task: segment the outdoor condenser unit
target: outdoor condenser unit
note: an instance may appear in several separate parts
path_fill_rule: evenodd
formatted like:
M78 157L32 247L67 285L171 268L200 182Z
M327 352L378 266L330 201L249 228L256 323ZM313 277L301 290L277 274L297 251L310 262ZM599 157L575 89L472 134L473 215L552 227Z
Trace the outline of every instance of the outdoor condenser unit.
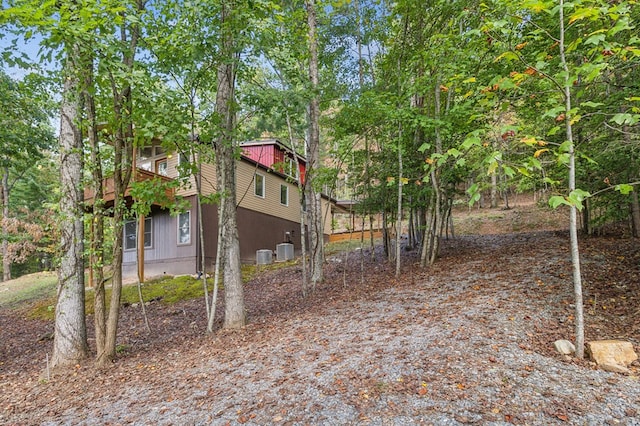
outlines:
M256 264L258 265L262 265L271 264L273 259L273 254L272 250L265 249L261 249L256 251Z
M294 248L293 244L289 243L281 243L276 246L276 261L285 261L290 260L294 258Z

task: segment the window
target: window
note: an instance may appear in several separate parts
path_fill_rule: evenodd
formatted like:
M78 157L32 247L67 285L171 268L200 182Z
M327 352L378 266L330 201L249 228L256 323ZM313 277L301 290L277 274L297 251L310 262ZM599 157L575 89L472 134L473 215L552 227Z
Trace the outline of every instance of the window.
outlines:
M178 245L190 244L190 211L178 214L178 231L177 238Z
M157 160L156 163L156 173L163 176L167 176L168 174L168 166L167 159L162 159L164 160Z
M124 227L124 249L127 250L135 249L137 246L137 220L126 221ZM149 217L145 218L144 233L144 248L152 248L152 219Z
M265 196L265 178L263 175L259 174L255 174L254 181L254 192L256 196L264 198Z
M281 184L280 187L280 203L283 205L288 206L288 186L285 184Z

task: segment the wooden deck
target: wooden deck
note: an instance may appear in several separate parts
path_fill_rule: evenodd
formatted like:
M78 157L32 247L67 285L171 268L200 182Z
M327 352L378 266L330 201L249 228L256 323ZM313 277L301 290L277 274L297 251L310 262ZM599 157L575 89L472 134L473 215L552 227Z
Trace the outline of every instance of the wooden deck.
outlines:
M135 182L141 182L153 180L156 180L162 183L166 183L172 181L173 179L141 169L137 169L135 175ZM115 198L114 182L114 178L108 178L103 180L104 195L103 197L106 207L112 206ZM84 188L84 201L86 206L90 209L93 205L95 201L95 191L90 188ZM173 199L175 195L175 191L172 187L165 190L166 198ZM125 198L129 198L128 202L133 200L130 193L132 188L127 187L125 194ZM157 205L161 205L162 203L158 201ZM132 180L134 180L134 176L132 176Z

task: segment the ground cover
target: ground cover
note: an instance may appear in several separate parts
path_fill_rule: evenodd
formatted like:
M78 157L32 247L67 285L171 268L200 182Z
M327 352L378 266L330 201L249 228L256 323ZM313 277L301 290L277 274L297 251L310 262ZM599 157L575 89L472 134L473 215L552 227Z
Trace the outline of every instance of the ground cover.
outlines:
M90 363L76 366L70 374L43 377L50 346L51 321L24 319L24 309L0 309L0 423L13 424L462 424L640 424L640 390L637 363L628 376L600 371L592 362L563 357L552 349L553 340L573 337L572 283L568 239L562 215L533 231L512 232L524 216L533 222L539 213L549 220L548 212L529 204L507 211L493 210L464 232L464 219L455 227L466 234L444 241L440 259L432 268L419 269L415 252L406 252L402 277L396 280L379 247L375 252L354 250L347 258L336 254L326 262L326 281L308 299L302 299L297 265L256 274L245 287L249 325L239 332L219 331L205 338L204 302L198 299L172 304L153 302L147 308L153 332L146 333L140 310L130 305L123 310L120 335L121 355L112 368L97 372ZM631 341L639 352L640 339L638 279L640 256L636 241L624 238L602 237L581 239L585 280L586 340L618 338ZM478 211L457 211L456 220Z

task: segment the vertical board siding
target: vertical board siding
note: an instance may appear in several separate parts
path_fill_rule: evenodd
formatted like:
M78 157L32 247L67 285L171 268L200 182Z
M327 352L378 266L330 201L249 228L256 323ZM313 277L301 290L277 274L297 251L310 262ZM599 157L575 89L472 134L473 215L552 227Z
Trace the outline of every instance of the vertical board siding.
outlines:
M153 262L168 259L176 259L192 257L196 255L195 236L195 210L192 206L191 211L192 224L191 222L191 243L184 245L177 245L177 217L172 217L167 210L158 210L147 216L152 218L152 247L146 248L144 252L145 262ZM124 250L123 263L137 263L137 250Z

